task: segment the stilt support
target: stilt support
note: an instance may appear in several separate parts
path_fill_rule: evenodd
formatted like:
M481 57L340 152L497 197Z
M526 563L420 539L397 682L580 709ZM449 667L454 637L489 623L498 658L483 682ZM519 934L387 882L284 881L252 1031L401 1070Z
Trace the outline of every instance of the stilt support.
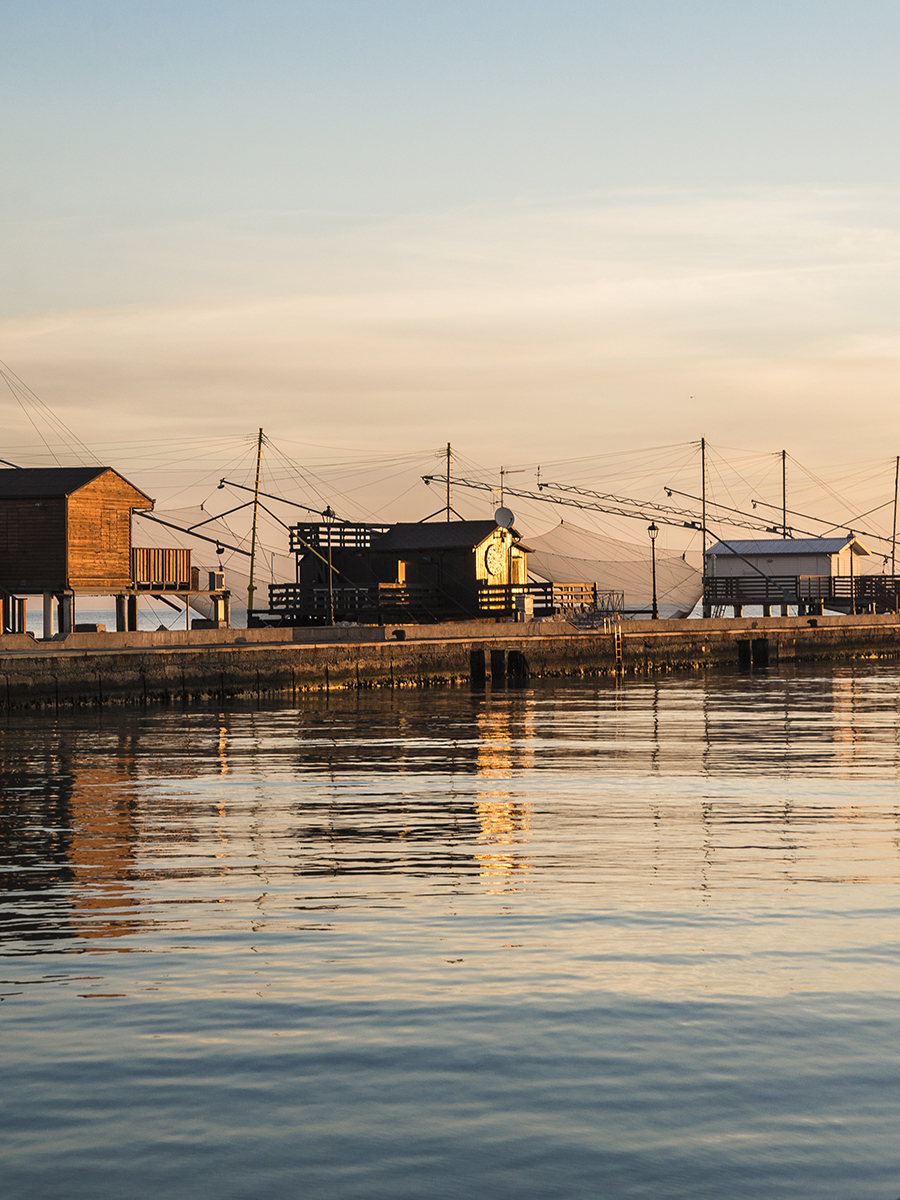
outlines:
M45 640L54 637L54 598L52 592L46 591L43 594L42 635Z

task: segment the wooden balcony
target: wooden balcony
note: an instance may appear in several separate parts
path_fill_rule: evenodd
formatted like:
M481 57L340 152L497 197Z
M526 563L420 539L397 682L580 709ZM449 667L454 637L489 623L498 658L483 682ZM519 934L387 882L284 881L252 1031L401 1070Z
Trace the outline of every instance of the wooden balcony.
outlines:
M182 591L197 590L199 583L195 578L191 566L191 553L190 549L172 548L135 548L131 552L132 579L135 587L141 590L163 590Z

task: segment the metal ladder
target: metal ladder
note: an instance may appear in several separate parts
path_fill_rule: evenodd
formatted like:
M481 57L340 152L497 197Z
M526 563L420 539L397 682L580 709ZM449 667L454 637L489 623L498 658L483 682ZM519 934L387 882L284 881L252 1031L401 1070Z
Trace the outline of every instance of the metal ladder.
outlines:
M617 676L624 674L624 669L622 647L622 637L621 626L619 622L615 620L613 628L615 655L615 671Z

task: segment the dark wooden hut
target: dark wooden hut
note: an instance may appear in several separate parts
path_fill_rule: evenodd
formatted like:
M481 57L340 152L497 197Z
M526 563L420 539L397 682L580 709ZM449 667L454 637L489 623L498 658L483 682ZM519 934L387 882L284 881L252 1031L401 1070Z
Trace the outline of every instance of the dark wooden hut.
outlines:
M403 523L382 526L346 523L303 524L291 528L291 548L297 556L296 583L270 586L270 609L256 617L301 624L338 619L363 620L393 619L426 620L473 617L512 611L516 595L530 592L527 576L527 550L515 530L498 526L495 520L442 523Z

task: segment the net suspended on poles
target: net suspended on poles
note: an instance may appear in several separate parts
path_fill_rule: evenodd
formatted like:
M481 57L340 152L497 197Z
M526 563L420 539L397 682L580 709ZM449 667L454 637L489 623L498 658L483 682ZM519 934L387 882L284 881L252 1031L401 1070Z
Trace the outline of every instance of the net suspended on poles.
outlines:
M135 513L135 544L155 546L177 545L191 550L191 564L200 570L200 585L205 588L209 571L224 571L226 587L232 594L231 608L232 624L237 627L245 627L247 618L246 602L249 580L249 553L238 553L233 546L250 547L246 529L235 527L233 518L217 518L198 505L169 510L158 510L152 515L168 523L162 526L157 520L143 519L140 512ZM262 544L257 547L256 577L260 593L260 606L267 606L267 582L281 582L294 579L295 559L287 552L274 550ZM194 595L190 600L191 609L200 617L212 617L213 606L208 598ZM275 529L272 538L284 539L286 535ZM189 529L195 530L202 538L189 533Z
M528 572L539 579L562 583L595 582L599 592L623 592L625 609L650 612L652 608L652 571L650 547L622 541L563 522L539 537L528 535L526 541L533 552L528 555ZM702 596L702 574L680 556L669 557L656 553L657 598L660 617L687 617Z

